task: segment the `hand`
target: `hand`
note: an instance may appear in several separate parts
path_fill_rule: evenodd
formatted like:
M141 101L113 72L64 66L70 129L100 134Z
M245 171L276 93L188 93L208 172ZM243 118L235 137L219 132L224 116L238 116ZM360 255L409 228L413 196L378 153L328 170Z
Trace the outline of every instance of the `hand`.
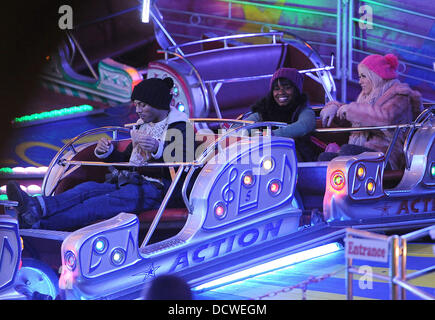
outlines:
M110 146L112 143L110 140L104 137L100 139L99 139L96 146L95 150L97 154L103 154L109 151L110 150Z
M147 151L152 153L156 153L158 149L159 145L159 144L158 140L155 139L150 136L146 135L142 135L140 134L135 137L135 143L140 146L142 150Z
M346 120L347 113L349 109L350 104L344 104L346 105L342 105L338 110L337 113L337 117L341 119L342 120Z
M334 118L335 118L337 111L339 108L338 104L334 103L335 101L329 103L323 107L320 113L320 116L322 120L322 126L325 127L327 126L330 127Z
M326 146L325 151L325 152L329 152L338 153L340 149L340 147L337 143L333 142L335 143L330 143Z

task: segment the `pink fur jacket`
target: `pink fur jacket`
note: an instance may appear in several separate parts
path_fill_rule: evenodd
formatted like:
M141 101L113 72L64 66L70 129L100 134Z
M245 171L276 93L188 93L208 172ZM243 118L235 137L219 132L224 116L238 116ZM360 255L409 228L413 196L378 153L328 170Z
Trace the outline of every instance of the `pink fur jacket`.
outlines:
M365 103L352 102L352 103L343 105L339 108L337 114L342 116L351 123L353 127L366 126L378 126L411 123L423 110L420 93L411 89L408 84L397 81L397 83L393 84L373 105ZM374 130L365 133L365 138L359 144L371 149L383 152L385 154L392 139L394 134L394 130ZM389 161L393 170L404 169L404 164L403 145L406 134L402 131L398 138L393 148ZM349 143L353 143L352 140L357 141L358 132L354 132L349 138Z

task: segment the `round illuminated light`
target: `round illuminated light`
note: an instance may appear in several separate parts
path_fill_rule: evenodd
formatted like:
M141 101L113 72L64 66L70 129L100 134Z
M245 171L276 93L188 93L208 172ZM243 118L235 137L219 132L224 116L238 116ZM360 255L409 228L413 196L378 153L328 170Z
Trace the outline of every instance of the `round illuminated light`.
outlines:
M372 179L368 179L366 185L366 189L368 194L370 195L374 194L374 193L376 189L376 185L374 180Z
M246 175L243 179L243 183L246 185L251 185L253 181L252 176L248 175Z
M99 237L101 238L97 238L94 243L94 248L95 252L99 254L103 254L106 250L108 247L108 242L106 238L105 238Z
M279 194L281 190L281 182L278 180L272 180L269 184L268 188L269 192L272 196L275 196Z
M215 205L214 209L214 213L215 215L218 219L223 219L226 215L226 206L223 202L219 202Z
M176 107L180 112L184 112L186 109L183 103L179 102Z
M71 251L67 251L64 256L65 262L66 267L71 271L74 271L76 267L77 263L77 260L75 254Z
M267 171L269 171L273 169L274 163L272 159L266 159L264 160L263 160L262 164L262 168Z
M345 184L345 179L344 174L341 170L337 170L332 173L330 182L332 186L335 190L342 190Z
M175 84L172 90L172 93L174 97L177 97L179 94L179 90L177 86Z
M117 248L113 250L111 256L111 260L114 265L121 265L125 260L126 255L124 250L121 248Z
M432 162L430 166L430 174L431 178L435 178L435 162Z
M252 174L250 173L245 173L243 176L242 180L245 187L249 187L253 186L254 182L254 178Z
M366 170L364 166L363 165L359 165L357 168L357 175L358 179L362 180L363 179L364 179L366 172Z

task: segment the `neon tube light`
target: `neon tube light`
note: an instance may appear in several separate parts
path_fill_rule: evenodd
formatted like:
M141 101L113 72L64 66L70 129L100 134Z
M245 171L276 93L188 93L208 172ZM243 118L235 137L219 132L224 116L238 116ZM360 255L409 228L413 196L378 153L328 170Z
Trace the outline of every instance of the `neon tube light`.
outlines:
M335 252L342 249L341 245L337 243L332 243L325 245L300 252L283 257L245 270L237 272L227 276L205 283L191 289L197 291L198 291L238 281L264 273L294 264Z
M142 12L141 21L144 23L149 23L150 7L150 0L143 0Z
M45 119L49 118L53 118L60 117L68 115L75 114L83 112L89 112L93 110L94 109L92 106L88 105L81 105L79 106L74 106L72 107L55 110L49 111L48 112L36 113L30 115L26 115L21 117L16 117L13 121L13 122L18 123L27 122Z

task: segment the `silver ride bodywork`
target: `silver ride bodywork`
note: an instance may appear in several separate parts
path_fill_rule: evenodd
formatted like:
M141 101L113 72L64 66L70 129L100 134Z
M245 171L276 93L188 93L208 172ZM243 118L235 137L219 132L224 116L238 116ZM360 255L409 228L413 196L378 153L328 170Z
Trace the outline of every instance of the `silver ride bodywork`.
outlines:
M67 299L121 299L140 298L143 289L158 275L167 273L178 274L195 286L266 261L341 239L347 226L367 230L386 230L417 227L434 224L433 198L435 177L433 143L434 137L433 116L431 111L411 126L405 144L408 166L400 182L394 188L383 190L386 158L382 153L365 153L355 156L337 158L327 163L325 194L321 213L304 226L300 223L303 205L297 201L295 195L300 185L316 182L298 180L300 170L296 158L293 140L279 137L239 137L232 143L224 143L239 130L263 126L280 125L279 123L249 124L242 128L231 130L218 138L206 148L197 160L189 163L174 163L178 168L172 184L142 244L138 240L139 222L137 215L121 213L111 219L82 228L74 232L63 232L44 230L19 230L22 237L49 237L62 240L61 254L62 264L59 287L64 290ZM188 172L183 187L183 198L189 211L185 225L176 235L162 241L149 243L173 190L183 172ZM53 160L53 166L62 167L61 180L80 166L103 164L70 160L79 147L65 153L66 148L61 150L62 156ZM200 170L189 196L185 188L195 170ZM54 182L49 177L43 181ZM308 162L302 168L310 167ZM56 175L55 168L50 175ZM338 171L339 179L334 179ZM46 185L48 191L53 186Z

